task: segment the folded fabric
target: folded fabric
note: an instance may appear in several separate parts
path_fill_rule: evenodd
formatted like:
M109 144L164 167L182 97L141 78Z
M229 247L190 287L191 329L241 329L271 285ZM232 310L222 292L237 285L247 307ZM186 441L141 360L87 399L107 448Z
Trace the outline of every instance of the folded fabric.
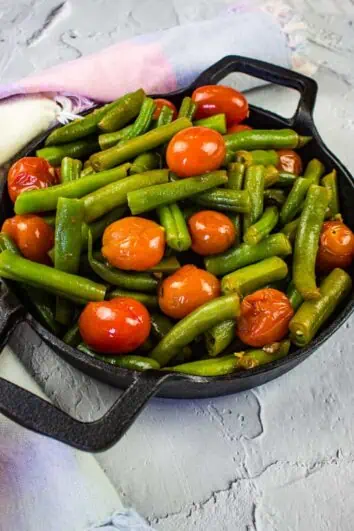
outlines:
M127 509L122 511L114 513L113 515L100 524L90 527L87 531L145 531L154 531L153 528L148 525L144 519L140 516L132 509Z

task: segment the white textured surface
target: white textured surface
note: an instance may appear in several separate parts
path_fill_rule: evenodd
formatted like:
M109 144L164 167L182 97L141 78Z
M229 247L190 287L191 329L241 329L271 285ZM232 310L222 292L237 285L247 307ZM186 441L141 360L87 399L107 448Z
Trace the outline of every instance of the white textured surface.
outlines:
M126 503L134 506L160 530L167 531L326 531L352 531L354 506L353 491L354 455L354 393L353 320L351 320L306 362L280 379L256 390L230 397L198 401L154 400L120 443L97 458ZM70 0L0 0L0 72L2 81L9 81L38 69L91 52L120 38L201 18L212 17L228 4L225 0ZM305 18L310 26L310 56L321 66L316 76L320 89L315 115L319 131L329 146L350 169L354 171L353 133L354 129L354 4L352 0L292 0L292 4ZM89 379L53 356L37 338L31 359L23 360L28 368L41 376L40 380L47 394L60 405L71 402L70 413L80 418L98 418L113 401L118 391L99 383L88 385ZM252 92L251 100L284 114L290 115L294 102L286 91L274 87ZM12 341L11 346L21 355L21 343L28 340L29 331L22 328Z

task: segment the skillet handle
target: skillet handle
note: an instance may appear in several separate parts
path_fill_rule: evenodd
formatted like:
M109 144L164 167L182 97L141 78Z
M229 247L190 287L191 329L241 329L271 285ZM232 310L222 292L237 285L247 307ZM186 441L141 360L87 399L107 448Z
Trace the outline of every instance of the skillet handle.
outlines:
M316 99L318 87L316 81L306 76L288 69L255 59L233 55L225 57L203 72L195 81L193 87L217 83L226 76L234 72L239 72L262 79L268 82L295 89L300 93L300 99L295 114L289 121L290 127L308 128L313 125L313 121L312 116Z
M5 379L0 377L0 412L24 427L36 432L58 440L69 445L85 451L95 452L105 450L114 444L123 436L150 399L167 379L176 378L173 373L161 373L157 371L150 371L143 373L137 373L132 383L120 396L104 416L94 422L84 423L73 418L53 405L34 394ZM11 334L19 323L25 319L25 308L11 292L7 291L0 298L0 354L5 346Z

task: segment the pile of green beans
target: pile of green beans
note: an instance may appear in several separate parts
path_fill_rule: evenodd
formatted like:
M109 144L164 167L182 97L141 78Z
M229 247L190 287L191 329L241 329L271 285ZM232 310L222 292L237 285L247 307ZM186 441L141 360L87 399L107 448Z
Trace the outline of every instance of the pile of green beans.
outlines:
M139 89L93 111L82 118L52 131L36 154L60 169L60 183L45 189L29 191L18 196L13 209L17 215L38 214L55 230L54 246L49 252L53 267L32 262L24 257L8 235L0 233L0 276L18 283L19 291L40 321L67 344L114 366L138 371L164 370L204 377L221 376L242 370L247 370L287 356L291 345L302 347L307 345L351 291L352 282L348 273L338 268L323 278L316 277L316 260L321 229L325 220L340 218L340 197L336 172L315 158L309 160L301 176L280 170L279 149L300 149L312 140L291 129L267 130L256 129L227 134L227 119L222 113L195 121L197 105L190 96L182 99L176 120L171 107L163 106L157 118L155 100ZM146 342L134 353L122 356L98 355L82 342L77 321L83 306L91 301L111 300L117 297L133 298L145 305L151 316L151 333ZM160 224L165 231L166 249L161 262L148 271L134 272L117 269L105 261L100 251L103 233L109 225L129 215L146 217ZM258 349L235 350L236 326L243 297L269 285L284 290L294 311L287 336L283 341ZM165 157L167 143L179 132L193 125L209 128L223 135L227 155L221 167L213 172L182 179L168 170ZM220 278L221 294L177 322L161 313L159 306L159 288L161 281L189 262ZM215 210L228 216L236 228L236 242L224 253L202 257L194 254L188 219L200 210Z

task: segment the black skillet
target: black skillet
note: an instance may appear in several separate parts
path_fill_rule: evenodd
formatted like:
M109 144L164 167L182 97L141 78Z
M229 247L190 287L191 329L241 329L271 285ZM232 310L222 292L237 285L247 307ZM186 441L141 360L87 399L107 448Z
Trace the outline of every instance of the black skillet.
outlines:
M94 359L65 344L42 326L26 309L13 292L10 282L5 282L5 291L0 300L0 352L6 344L10 335L20 322L26 321L39 336L59 355L73 365L93 377L117 387L126 389L106 414L96 422L84 423L76 420L54 406L12 383L0 377L0 412L25 427L86 451L100 451L108 448L120 439L153 395L172 398L193 398L218 396L235 393L261 385L292 369L310 355L332 335L350 315L354 308L353 295L338 311L309 347L292 351L287 357L262 367L223 377L207 378L152 371L140 373L114 367L99 360ZM209 68L187 89L165 96L177 104L199 86L217 83L232 72L241 72L280 85L296 89L301 95L295 115L290 120L251 105L249 124L257 128L293 128L302 135L313 135L313 141L301 151L305 162L314 157L319 158L329 170L334 168L338 171L342 212L348 225L354 230L354 186L350 173L325 146L316 129L312 116L318 86L314 80L286 69L257 60L235 56L227 56ZM0 215L0 223L14 214L4 180L0 184L2 207ZM24 150L18 157L31 154L44 141L45 134Z

